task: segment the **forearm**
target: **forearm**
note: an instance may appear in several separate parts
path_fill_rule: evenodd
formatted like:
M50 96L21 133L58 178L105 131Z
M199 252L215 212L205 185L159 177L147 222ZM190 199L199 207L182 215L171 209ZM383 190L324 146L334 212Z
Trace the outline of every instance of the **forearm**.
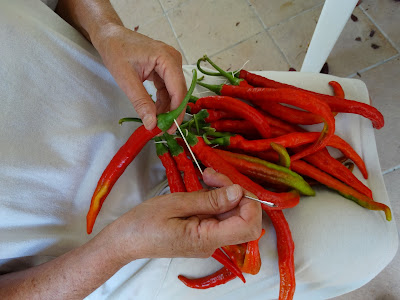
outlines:
M123 266L120 259L115 254L115 243L105 234L101 233L88 243L65 254L47 263L22 271L7 274L0 277L0 299L81 299L88 295L101 285Z
M88 40L93 42L97 33L101 31L102 28L110 24L123 25L121 20L117 14L109 1L105 0L59 0L55 11L65 20L83 34Z

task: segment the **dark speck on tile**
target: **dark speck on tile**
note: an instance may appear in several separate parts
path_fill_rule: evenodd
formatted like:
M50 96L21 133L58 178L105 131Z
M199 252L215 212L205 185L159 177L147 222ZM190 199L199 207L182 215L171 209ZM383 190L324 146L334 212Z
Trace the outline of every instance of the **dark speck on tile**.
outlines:
M355 40L357 41L361 41L361 37L356 37Z
M371 30L369 36L369 37L373 37L375 33L375 30Z
M371 46L373 49L377 49L381 47L380 46L376 44L372 43L374 44L371 44Z
M353 14L351 16L351 20L355 22L359 21L358 20L358 17Z

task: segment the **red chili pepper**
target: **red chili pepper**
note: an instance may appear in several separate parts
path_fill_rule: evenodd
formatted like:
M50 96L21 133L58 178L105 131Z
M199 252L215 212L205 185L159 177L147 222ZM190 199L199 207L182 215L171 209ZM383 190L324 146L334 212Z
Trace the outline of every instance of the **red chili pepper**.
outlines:
M255 126L261 135L266 138L270 137L270 127L265 117L258 110L244 102L237 99L231 97L219 96L207 96L209 97L204 97L197 100L196 105L204 109L218 109L227 111L232 112L255 125Z
M187 192L199 191L204 188L201 184L194 167L193 163L186 155L185 151L171 135L165 133L164 136L166 140L171 154L176 163L177 167L179 171L183 172L183 179Z
M239 120L223 119L221 120L217 120L209 123L209 127L214 128L218 132L227 132L244 135L253 138L261 138L259 133L255 126L250 122L246 120ZM278 127L270 126L271 133L271 137L277 137L283 135L287 133L287 131Z
M304 160L319 168L319 169L328 173L352 187L369 198L373 198L372 191L359 180L354 174L338 161L330 155L326 148L309 156L304 158Z
M310 94L315 96L327 103L333 111L338 112L351 113L358 114L362 116L371 120L374 128L379 129L384 126L384 120L383 116L377 109L370 105L355 101L346 99L342 99L336 96L332 96L318 93L306 90L290 85L274 81L270 79L248 72L242 69L239 74L239 78L246 80L249 84L260 87L269 88L283 89L289 88L303 91Z
M334 93L335 96L344 99L345 97L345 93L341 85L336 81L330 81L329 84L333 89Z
M212 257L225 266L225 268L229 269L234 275L238 277L245 283L246 281L240 269L235 263L235 262L230 259L222 250L218 248L215 251L212 255Z
M212 109L206 109L208 115L204 120L207 122L211 122L222 119L242 119L234 113L229 111L220 110ZM195 114L199 113L202 108L194 103L188 103L188 107L187 112L191 114Z
M295 277L294 254L295 245L294 244L289 226L284 215L282 211L273 210L275 211L268 210L263 206L262 206L264 210L270 218L275 229L277 240L278 260L279 266L280 280L280 284L279 299L292 299L295 291L296 283Z
M225 252L231 259L231 260L235 262L238 267L242 270L243 265L247 247L247 243L240 243L242 244L222 246L222 248Z
M255 140L248 140L239 135L221 137L209 141L210 143L225 146L229 149L240 149L249 152L256 152L265 151L271 149L271 143L278 144L286 148L291 148L315 142L319 137L319 133L313 132L298 132L294 133L289 133L275 138ZM340 150L343 154L354 162L360 170L364 177L368 179L368 173L364 162L361 158L348 143L338 136L333 135L326 145Z
M166 140L169 147L170 152L177 165L177 168L184 173L184 184L188 192L193 192L198 191L204 189L200 182L198 178L196 173L195 168L192 162L186 155L185 151L171 135L165 133L164 136ZM231 271L231 272L237 276L245 283L245 279L241 271L237 265L232 261L229 258L221 249L216 249L212 256L212 257L218 261Z
M265 234L265 230L263 228L260 236L257 240L251 241L248 242L244 261L242 269L243 272L254 275L258 274L259 271L261 267L261 259L259 251L259 241L264 234Z
M389 207L382 203L376 202L369 197L357 191L351 187L333 177L321 170L301 160L292 163L292 170L302 175L307 176L338 192L339 194L348 199L353 201L359 205L365 208L372 210L380 210L384 212L388 221L392 220L391 219L391 211ZM278 160L278 156L275 152L268 151L257 153L257 156L268 161L274 161Z
M279 103L273 103L273 102L268 105L263 106L263 109L271 114L288 122L295 124L307 125L311 125L321 123L325 121L319 116L312 113L285 106ZM344 98L344 92L340 84L336 81L332 81L328 83L333 87L334 91L334 95L337 97ZM336 116L338 112L333 112L333 115Z
M205 277L193 279L188 278L182 275L179 275L178 278L180 280L187 286L191 288L200 289L206 289L214 287L219 285L224 284L236 278L236 275L231 272L230 270L225 267L224 267L212 274Z
M274 203L276 207L270 207L267 209L282 209L296 206L299 202L299 195L297 191L293 191L285 193L276 193L266 190L251 180L246 176L237 171L233 166L223 160L212 148L205 144L201 137L196 137L192 134L188 133L187 139L192 150L198 159L207 167L211 167L216 171L225 175L234 183L238 184L255 195L260 199Z
M178 108L167 113L164 113L157 116L157 127L150 131L146 130L144 126L137 128L128 140L118 151L112 159L104 171L99 180L96 188L92 197L91 202L87 216L87 234L91 233L98 214L106 198L110 192L114 184L137 155L146 144L151 139L160 133L169 129L185 108L195 87L197 79L197 71L193 69L193 79L188 92L184 99Z
M312 196L316 195L314 191L301 176L286 168L272 163L267 162L258 158L243 154L235 153L217 149L213 150L222 158L234 167L240 172L250 177L261 179L269 183L288 186L295 189L305 195Z
M87 233L90 234L94 225L97 216L105 200L118 178L120 177L127 167L147 143L149 141L162 131L157 127L149 132L143 125L134 131L134 132L123 146L118 151L107 166L99 180L99 181L93 195L87 217Z
M166 147L161 143L156 143L156 150L157 154L166 170L166 174L171 193L180 192L187 192L179 170L175 161ZM158 137L155 141L160 142L162 139Z
M301 152L296 154L292 157L292 161L297 160L312 153L324 148L329 140L333 136L335 129L335 121L331 111L328 105L313 95L299 90L289 89L254 88L246 88L230 85L210 85L197 82L199 84L208 88L218 94L227 96L236 97L253 102L256 105L262 108L269 105L270 101L290 104L309 111L323 117L327 128L323 130L319 139L312 145Z

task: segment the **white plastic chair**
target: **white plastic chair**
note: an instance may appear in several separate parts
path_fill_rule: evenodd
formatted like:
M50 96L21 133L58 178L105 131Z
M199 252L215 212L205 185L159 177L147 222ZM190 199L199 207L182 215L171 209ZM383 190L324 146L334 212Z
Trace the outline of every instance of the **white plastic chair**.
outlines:
M300 71L303 72L309 72L318 73L321 69L326 61L336 42L359 0L326 0L317 24L307 52Z

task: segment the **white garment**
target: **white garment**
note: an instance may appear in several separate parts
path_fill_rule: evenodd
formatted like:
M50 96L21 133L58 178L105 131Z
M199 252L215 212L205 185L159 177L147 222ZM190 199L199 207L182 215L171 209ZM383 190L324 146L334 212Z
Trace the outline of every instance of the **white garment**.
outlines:
M2 100L0 146L0 274L30 267L51 259L86 242L108 224L133 207L157 192L155 188L165 177L165 171L155 155L155 147L149 143L114 186L97 219L92 235L86 235L86 216L92 193L103 170L118 149L138 125L130 123L119 126L117 121L122 117L135 115L132 105L114 81L91 44L39 0L0 1L0 95ZM370 211L324 188L316 188L317 197L304 197L298 206L284 212L290 225L296 246L295 255L297 286L295 299L327 299L356 289L376 276L393 258L398 246L398 239L395 223L386 221L382 212ZM209 290L194 290L186 287L176 277L180 274L196 277L206 275L218 269L220 265L212 259L144 259L135 261L124 267L91 295L87 299L234 299L272 299L278 297L279 281L275 232L267 218L263 221L266 234L260 244L263 266L257 276L246 275L246 285L237 279ZM337 134L346 139L365 160L370 174L369 180L360 179L372 189L376 200L390 206L380 171L373 131L369 121L354 115L337 116ZM365 85L359 80L336 78L332 76L291 72L261 72L272 78L322 92L330 92L327 82L334 78L342 84L348 98L368 102L368 95ZM186 79L190 81L190 67L184 67ZM354 173L361 178L357 168Z

